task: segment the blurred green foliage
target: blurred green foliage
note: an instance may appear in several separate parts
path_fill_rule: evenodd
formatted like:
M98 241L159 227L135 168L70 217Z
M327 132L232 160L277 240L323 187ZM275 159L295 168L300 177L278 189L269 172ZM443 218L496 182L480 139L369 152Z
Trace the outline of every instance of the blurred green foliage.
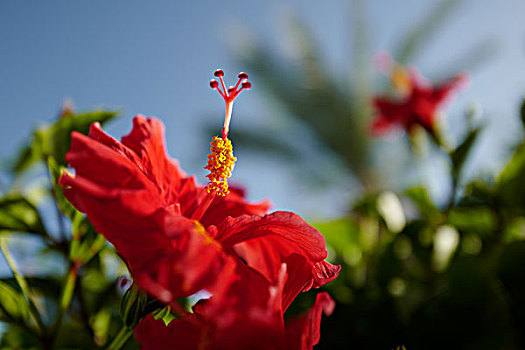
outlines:
M417 186L398 194L387 191L368 194L357 200L348 216L329 222L321 222L314 225L324 234L334 262L343 265L340 277L326 287L338 302L334 314L323 321L320 348L348 348L389 349L403 343L408 349L436 349L449 348L474 349L522 349L525 345L525 268L525 203L521 199L525 190L523 152L525 140L515 150L513 155L499 175L491 179L476 179L465 185L460 195L452 197L449 203L439 205L433 202L425 187ZM466 133L463 141L450 154L450 181L457 184L461 172L457 170L468 157L480 128L475 127Z
M466 117L464 134L454 147L434 142L432 154L447 160L450 192L447 200L435 202L426 185L417 183L395 193L388 189L393 164L376 163L377 148L368 128L373 116L369 102L376 93L370 74L372 55L369 51L365 1L351 1L353 55L346 71L331 71L308 28L296 17L291 18L289 34L293 40L289 44L294 50L293 59L277 55L255 40L241 50L240 61L262 86L270 98L290 120L281 126L290 130L298 126L309 132L327 159L333 159L346 168L349 182L355 178L361 186L360 194L342 211L348 213L337 219L313 224L325 235L331 262L343 265L340 276L324 288L338 301L334 314L323 320L319 349L351 348L362 349L395 349L405 345L407 349L525 349L525 244L525 172L525 141L516 147L509 161L497 176L469 179L464 175L467 162L485 128L483 123ZM431 37L441 28L460 1L442 0L429 10L391 50L396 61L406 65L423 52ZM286 131L282 136L234 127L232 138L244 147L283 158L283 166L301 170L302 178L318 176L303 169L306 163L301 155L303 149L290 147ZM462 70L484 63L494 49L492 41L488 40L470 48L449 67L441 67L436 79L443 80ZM412 139L412 165L420 163L419 140ZM408 174L411 167L401 162L396 166L408 168L398 174ZM301 296L296 303L308 305L307 297ZM521 120L525 120L525 100L520 111ZM347 176L340 172L331 176Z
M70 145L70 136L72 131L77 131L86 134L88 133L90 125L94 122L104 123L117 116L117 112L107 111L95 111L87 113L73 115L63 114L59 120L48 127L40 128L33 133L31 144L25 147L16 161L13 166L14 173L22 173L30 167L40 160L50 157L54 159L58 165L66 165L64 157Z
M4 255L8 262L14 277L0 278L0 320L4 322L0 343L1 348L47 349L58 348L92 349L106 347L123 327L119 307L123 292L118 286L118 277L126 268L112 247L108 246L103 236L97 233L86 218L65 199L57 183L58 177L66 164L64 157L70 145L71 131L87 134L90 126L94 122L104 123L116 117L117 112L100 110L77 114L67 107L61 112L56 121L49 125L40 127L32 133L30 142L21 150L8 169L12 184L0 199L0 238ZM8 247L14 234L23 240L28 234L41 241L42 247L33 252L39 260L53 260L66 268L50 272L42 271L33 276L23 276L17 267L16 256L11 256ZM127 342L127 348L138 348L133 342ZM33 194L37 188L38 195Z

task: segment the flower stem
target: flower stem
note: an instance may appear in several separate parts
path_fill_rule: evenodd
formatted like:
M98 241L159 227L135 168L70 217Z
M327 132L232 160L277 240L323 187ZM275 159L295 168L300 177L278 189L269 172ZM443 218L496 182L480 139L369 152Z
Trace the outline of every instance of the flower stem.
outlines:
M127 342L133 333L133 330L125 326L123 326L119 332L107 348L107 350L117 350L122 348Z
M72 261L70 265L66 279L63 286L60 302L58 306L57 314L53 329L52 337L56 338L62 322L62 319L70 304L72 299L78 275L78 271L80 267L80 262Z

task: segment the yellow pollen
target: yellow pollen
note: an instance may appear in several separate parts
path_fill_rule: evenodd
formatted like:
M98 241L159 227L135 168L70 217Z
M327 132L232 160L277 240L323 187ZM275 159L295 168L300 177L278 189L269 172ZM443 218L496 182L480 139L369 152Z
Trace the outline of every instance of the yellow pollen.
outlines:
M392 70L391 77L391 81L392 85L397 92L402 96L406 96L410 92L411 84L412 84L410 76L406 69L400 64L395 64Z
M214 189L217 195L224 196L229 193L227 180L231 175L237 158L233 156L233 149L231 141L226 137L225 139L215 136L210 144L210 155L208 155L208 161L207 165L204 169L210 170L210 174L206 176L210 181L206 187L206 189L210 194Z

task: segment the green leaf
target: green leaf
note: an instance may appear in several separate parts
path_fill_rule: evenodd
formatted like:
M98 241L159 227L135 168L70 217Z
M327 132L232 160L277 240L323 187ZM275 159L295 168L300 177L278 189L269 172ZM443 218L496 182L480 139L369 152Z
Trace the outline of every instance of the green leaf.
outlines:
M13 172L16 174L20 174L29 168L37 162L42 159L43 152L42 147L42 132L35 132L30 145L23 148L12 166Z
M510 208L522 210L525 205L525 181L522 180L525 178L525 143L523 143L517 147L512 157L496 180L496 192L503 205L505 205Z
M84 265L86 264L105 247L106 241L103 235L97 233L95 229L86 217L81 213L77 211L74 216L72 226L73 238L71 242L70 253L70 260L79 262Z
M31 202L21 195L9 195L3 198L0 198L0 231L3 230L28 233L35 233L41 235L46 235L46 231L41 217L37 209Z
M27 319L28 313L28 309L23 295L10 286L6 283L0 280L0 320L7 322L14 321L22 321Z
M49 156L53 157L59 165L65 165L64 157L70 146L71 140L71 132L76 131L85 134L89 132L90 125L95 122L99 122L102 124L112 119L118 115L116 112L104 111L95 111L81 114L77 114L62 118L48 129L44 141L44 153Z
M352 206L352 210L357 213L368 216L379 217L380 215L377 209L377 199L379 194L374 192L375 193L366 193L358 199L354 201Z
M494 197L495 197L493 185L493 179L477 179L465 185L463 196L458 203L457 206L464 207L489 206L493 206Z
M2 336L0 345L2 349L32 349L30 350L42 349L42 345L36 334L30 331L25 328L10 323L2 333Z
M72 319L67 322L63 322L55 339L53 349L67 349L71 350L76 349L101 349L99 341L104 341L103 335L97 334L94 336L89 332L87 327L76 319ZM89 321L93 328L99 325L100 321L97 315L90 315ZM97 343L94 343L96 339Z
M57 182L62 173L66 168L58 164L54 158L47 158L47 163L51 178L52 184L52 194L57 206L62 213L72 220L78 212L64 196L62 189Z
M55 278L47 277L26 277L26 279L29 289L35 291L39 296L43 296L47 298L55 298L59 295L61 286L61 282ZM0 282L8 285L12 287L17 285L16 279L13 277L0 278Z
M404 193L416 206L421 216L428 219L433 218L440 215L440 211L435 205L432 201L429 194L427 189L422 186L415 186L405 191Z
M466 160L479 134L483 127L479 126L470 130L463 141L450 153L450 157L452 164L452 175L456 182L459 179Z
M455 207L448 213L448 223L462 231L476 232L481 234L485 233L487 234L495 228L495 218L490 208L486 207L463 208L459 207Z
M104 308L96 314L92 316L92 320L91 322L93 329L94 334L96 339L99 344L108 342L107 341L110 329L112 314L111 312L112 310L108 308Z
M72 258L80 261L84 264L88 262L105 247L106 241L103 235L95 233L87 235L82 239L81 244L77 251Z
M100 110L79 114L73 114L61 117L59 120L49 126L37 129L33 134L31 144L23 149L13 163L12 168L13 173L18 175L22 173L39 161L43 161L50 157L54 158L58 165L65 165L64 157L70 146L71 138L71 131L77 131L87 135L89 128L92 123L97 122L103 124L117 116L117 112Z
M335 250L338 255L343 256L345 249L350 245L359 245L359 228L353 221L348 218L341 218L333 221L312 223L312 226L319 230L325 238L327 244Z

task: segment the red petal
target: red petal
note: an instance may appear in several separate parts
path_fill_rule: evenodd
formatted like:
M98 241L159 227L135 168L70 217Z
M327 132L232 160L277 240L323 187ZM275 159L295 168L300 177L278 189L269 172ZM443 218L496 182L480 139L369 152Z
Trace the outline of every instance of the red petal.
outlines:
M300 292L311 287L312 283L312 272L311 265L307 263L305 258L296 254L292 254L287 258L285 262L287 270L287 279L282 292L282 311L285 312L291 303Z
M244 198L233 192L224 197L216 196L210 206L210 207L200 221L206 227L210 225L218 225L229 216L234 217L238 217L244 215L265 215L271 206L270 202L268 200L253 204L247 203Z
M99 123L95 122L90 126L90 130L88 136L92 139L97 141L105 145L123 155L134 162L138 166L140 167L141 161L135 152L124 145L103 131Z
M198 328L188 321L177 319L172 320L167 327L162 319L155 320L153 315L148 315L138 323L134 330L134 335L137 342L141 345L141 349L146 350L168 350L173 349L175 343L177 349L184 350L198 350L200 341L205 341L204 333L205 329Z
M311 269L314 264L325 259L327 255L324 238L317 230L310 226L298 216L289 212L276 212L263 217L255 216L244 216L236 218L227 218L218 228L219 233L217 239L226 247L233 246L236 253L240 256L251 266L262 273L268 280L275 284L282 263L292 254L297 254L303 256Z
M392 127L392 122L385 117L381 114L375 117L373 121L371 126L371 130L373 135L382 135Z
M463 89L468 85L469 81L468 75L464 74L458 74L458 75L446 81L435 86L432 92L432 100L440 106L449 102L452 97L451 95L456 91Z
M341 265L333 265L325 261L321 261L314 265L314 275L313 288L317 288L331 281L337 277L341 269Z
M127 263L139 286L167 303L174 298L190 295L203 288L213 289L222 266L228 258L217 243L213 242L202 227L196 227L194 221L178 216L179 208L175 205L166 206L166 199L160 193L159 189L142 171L129 154L134 153L105 134L94 124L91 134L94 138L78 134L73 134L72 145L67 157L70 162L77 170L77 175L73 177L67 173L63 174L58 182L64 187L64 195L80 210L85 212L97 231L103 234L114 246Z
M332 313L336 303L333 300L326 292L322 292L317 295L315 305L305 314L295 318L289 321L286 326L286 331L289 349L311 350L319 341L320 337L320 325L322 313L328 316Z
M63 192L67 199L79 210L85 213L89 211L88 206L107 205L106 210L115 210L112 212L108 212L103 216L110 218L118 217L122 215L151 215L163 206L163 200L158 195L157 191L149 186L145 183L144 188L136 189L130 189L114 187L106 187L92 181L80 175L72 176L65 172L59 179L58 183L63 187ZM127 214L121 213L123 210Z
M110 187L133 188L139 188L147 186L148 179L144 175L136 163L118 151L85 135L73 131L70 149L66 155L66 161L75 169L77 174L88 178L92 181L104 186Z
M273 302L273 297L280 297L281 291L279 286L273 286L262 274L237 259L236 264L229 265L221 272L221 278L224 282L217 289L205 307L206 313L206 317L212 321L215 327L219 329L225 329L229 327L240 319L248 318L261 319L261 322L275 322L282 325L282 317L281 306L279 302ZM274 287L278 289L274 291Z
M401 102L392 100L387 97L377 97L373 99L373 104L378 114L378 116L375 122L376 124L380 124L387 123L405 125L407 121L412 113L411 107L408 100L402 101Z
M140 242L126 242L128 249L127 259L133 274L141 287L167 304L177 298L189 296L200 290L205 289L213 293L224 284L231 283L222 276L223 270L234 263L234 259L223 252L219 244L211 239L201 226L190 220L174 214L164 216L164 234L169 240L168 247L164 247L170 254L160 255L150 255L142 265L138 265L140 254L144 254L144 245L150 244L148 235L143 235Z
M286 245L289 252L286 256L292 253L297 253L304 256L310 261L315 261L324 260L327 255L324 238L316 229L309 225L299 216L290 212L278 211L262 217L245 215L235 218L228 217L218 226L219 234L218 239L224 246L233 246L238 243L262 237L271 238Z
M147 318L139 323L135 332L136 339L147 349L152 349L156 347L163 349L164 344L181 344L181 349L222 349L227 350L240 349L284 349L284 325L280 305L273 303L273 288L267 280L257 272L245 265L239 260L235 266L230 266L223 271L223 277L233 282L224 284L224 288L216 291L210 299L200 301L194 308L194 313L173 321L166 327L163 323L157 322ZM197 320L201 324L195 327L190 323Z
M118 253L123 257L140 287L167 303L173 299L190 295L205 287L213 292L224 264L231 258L224 254L221 247L208 236L202 227L196 226L195 222L180 216L176 212L160 208L150 215L146 215L137 211L137 207L151 202L123 197L118 191L113 197L102 191L94 192L86 183L96 188L95 185L84 179L77 177L73 179L65 175L62 179L62 185L71 183L74 187L67 191L72 191L79 207L85 212L97 231L103 234L115 247ZM134 193L148 193L134 191Z
M122 137L122 143L131 149L138 155L142 162L143 170L156 185L162 190L162 194L170 203L174 203L180 186L180 181L185 175L179 167L177 162L171 159L166 156L164 134L164 124L159 120L155 118L147 118L141 115L137 115L133 120L133 130L126 136Z
M235 252L245 260L247 264L263 274L272 283L276 285L282 263L287 263L289 272L283 295L283 308L286 309L295 296L302 290L307 290L313 286L318 287L334 279L338 274L340 268L323 261L327 256L324 239L320 233L295 214L287 212L276 212L263 217L253 216L244 216L236 218L227 218L218 228L217 239L226 247L233 246ZM294 254L298 257L291 258Z

